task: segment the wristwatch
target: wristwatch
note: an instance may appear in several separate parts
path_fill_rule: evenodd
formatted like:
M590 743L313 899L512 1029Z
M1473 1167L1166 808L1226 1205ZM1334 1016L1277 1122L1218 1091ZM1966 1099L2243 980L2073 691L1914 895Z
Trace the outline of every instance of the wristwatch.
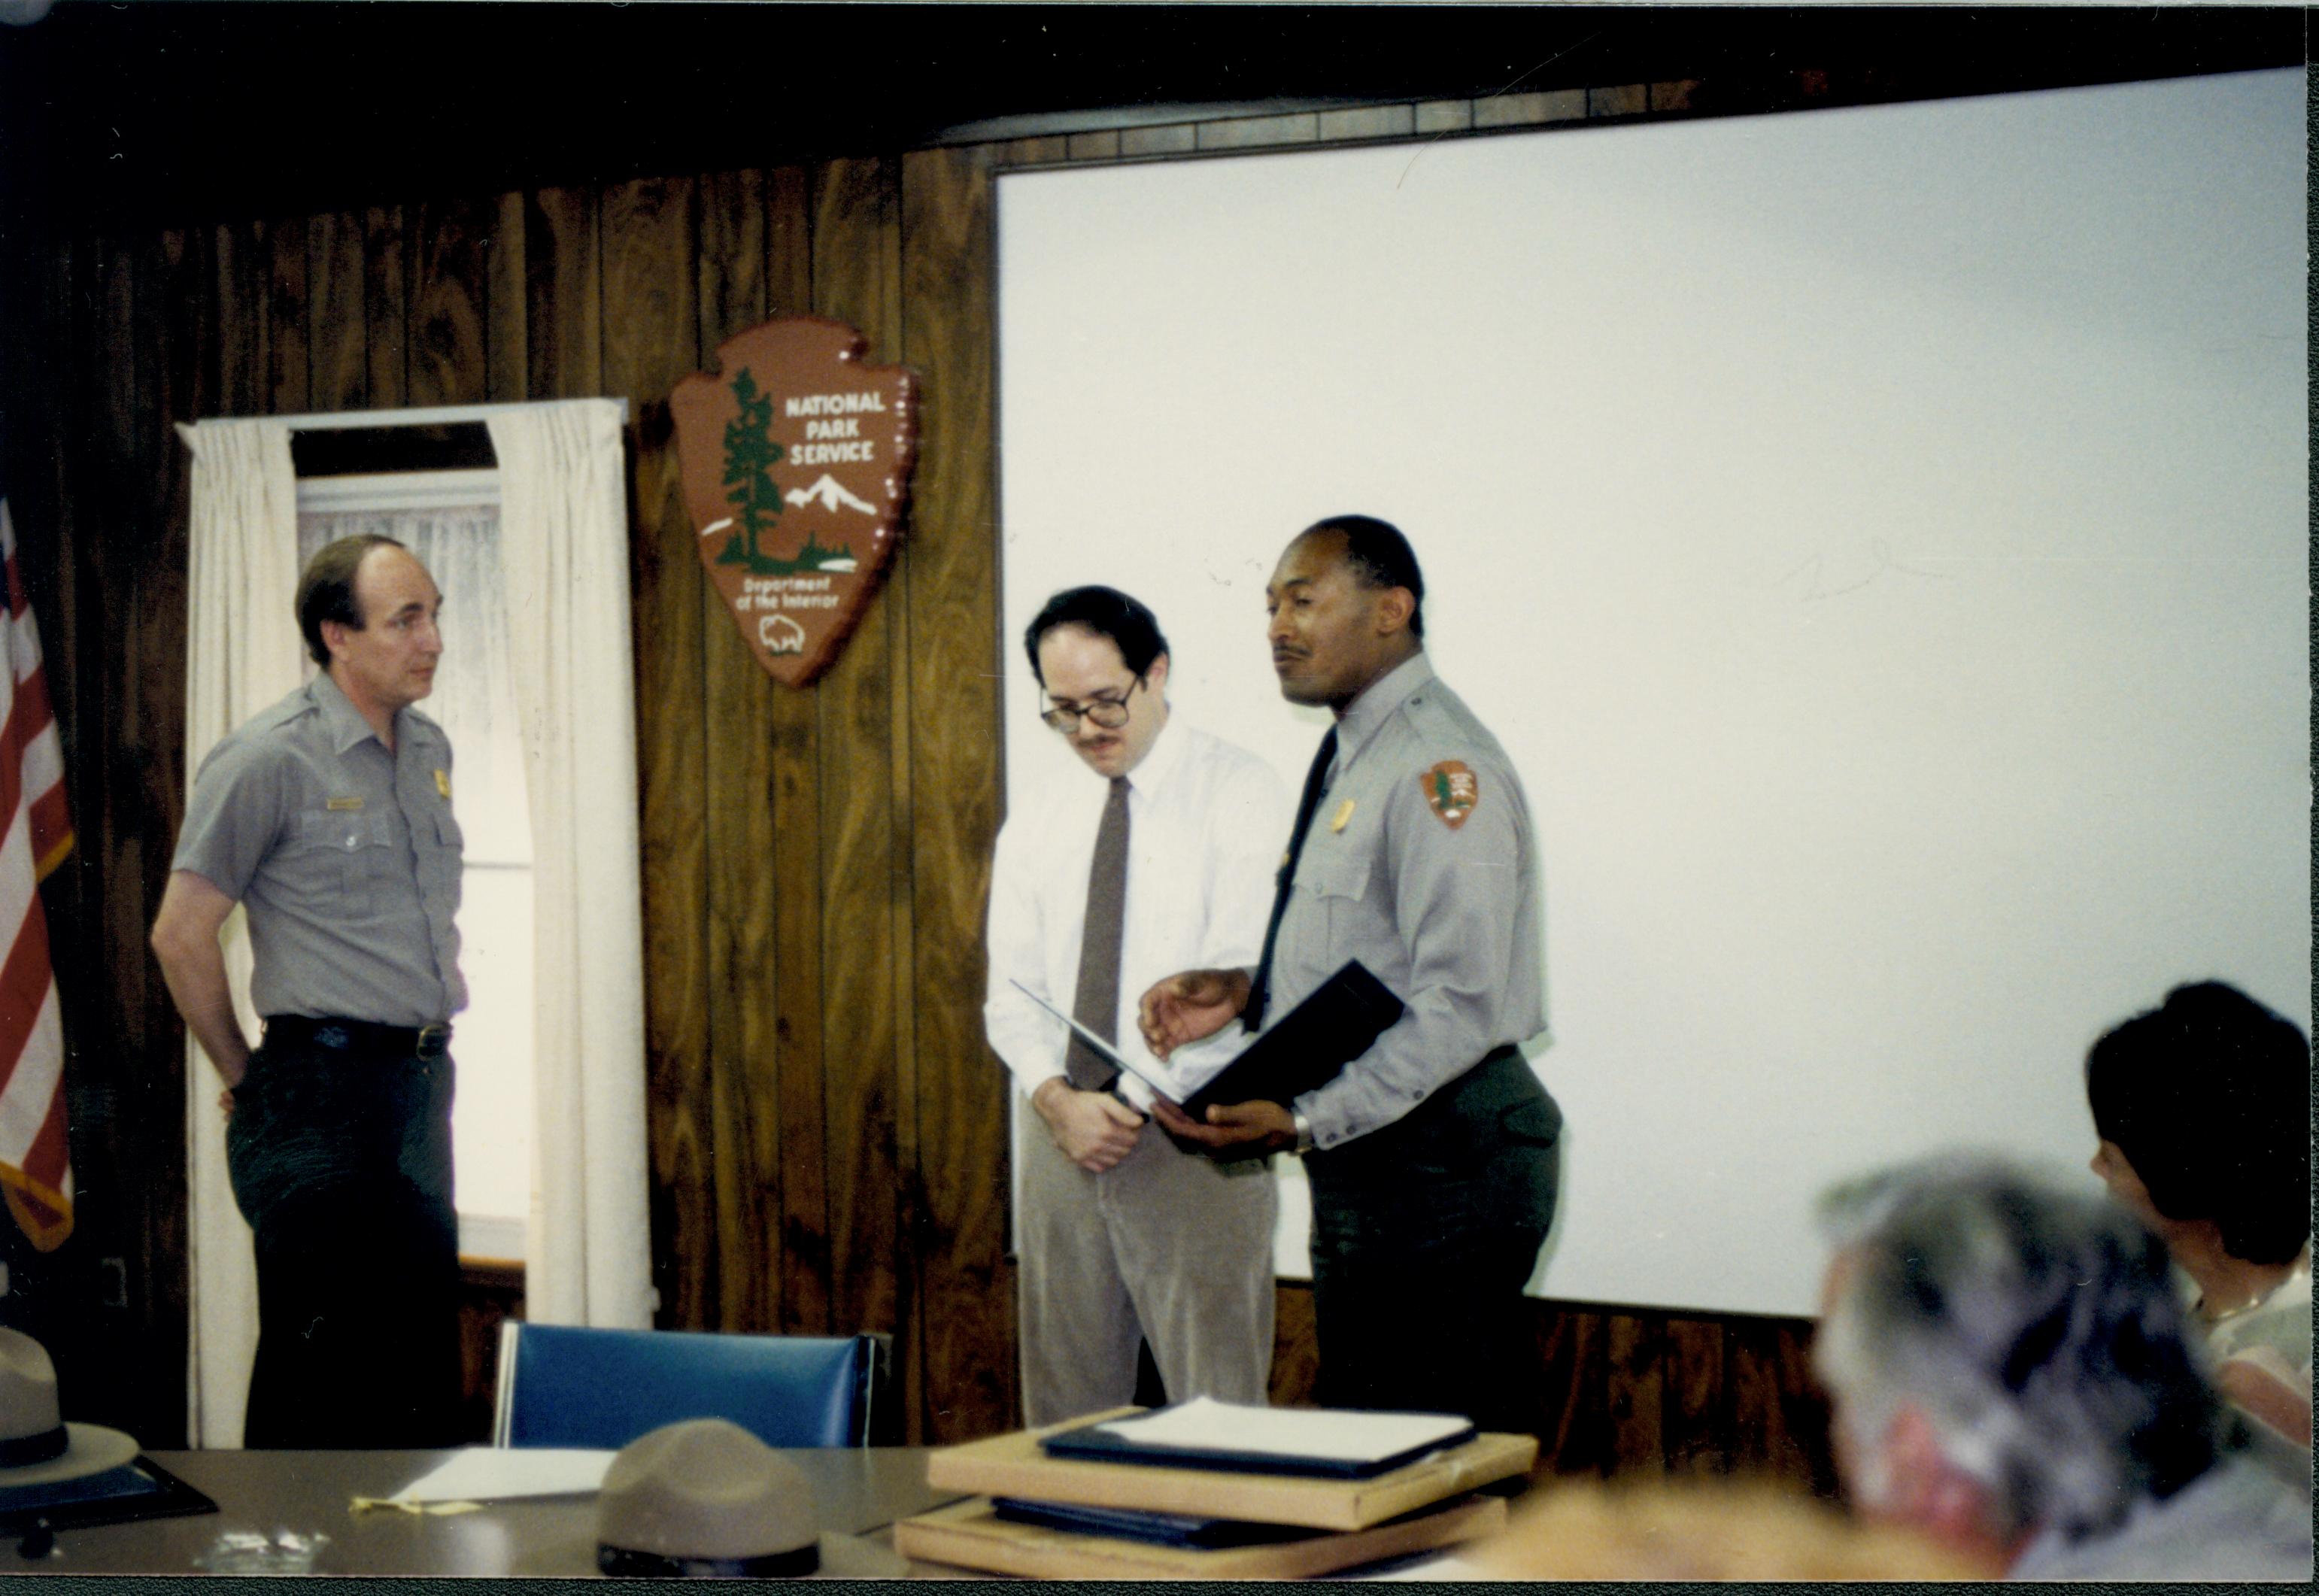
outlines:
M1310 1121L1304 1113L1292 1105L1290 1109L1295 1133L1294 1152L1300 1157L1311 1151L1314 1144L1313 1129Z

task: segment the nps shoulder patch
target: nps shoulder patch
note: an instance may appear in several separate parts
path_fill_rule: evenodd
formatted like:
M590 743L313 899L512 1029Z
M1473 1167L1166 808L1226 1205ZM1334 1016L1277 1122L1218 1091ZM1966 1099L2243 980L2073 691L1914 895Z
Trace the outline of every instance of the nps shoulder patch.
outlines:
M1431 811L1453 831L1460 827L1479 801L1478 780L1471 769L1461 762L1451 760L1437 763L1418 777L1421 788Z

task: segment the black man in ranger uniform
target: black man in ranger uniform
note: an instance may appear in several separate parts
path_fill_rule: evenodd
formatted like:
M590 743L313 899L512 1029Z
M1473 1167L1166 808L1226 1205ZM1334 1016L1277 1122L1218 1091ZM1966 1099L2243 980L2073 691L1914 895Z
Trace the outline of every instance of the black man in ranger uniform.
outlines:
M1216 1105L1198 1123L1163 1100L1155 1110L1168 1130L1226 1157L1268 1147L1301 1152L1313 1193L1312 1256L1323 1406L1461 1412L1491 1429L1520 1428L1526 1418L1521 1299L1557 1202L1561 1114L1519 1049L1545 1032L1541 878L1527 801L1503 748L1435 672L1423 647L1422 578L1405 537L1383 520L1344 515L1316 522L1288 545L1268 587L1268 637L1284 697L1329 708L1337 719L1315 756L1277 881L1270 930L1257 968L1185 971L1150 988L1138 1013L1148 1043L1161 1056L1240 1017L1251 1031L1291 1009L1349 960L1358 959L1407 1005L1403 1015L1332 1081L1292 1101Z

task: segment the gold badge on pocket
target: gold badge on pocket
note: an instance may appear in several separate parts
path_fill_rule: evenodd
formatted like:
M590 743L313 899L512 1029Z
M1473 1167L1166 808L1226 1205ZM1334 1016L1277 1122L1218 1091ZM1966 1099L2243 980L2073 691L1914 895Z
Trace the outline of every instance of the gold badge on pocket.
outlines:
M433 771L434 778L439 795L447 801L451 796L451 789L447 771L438 769Z

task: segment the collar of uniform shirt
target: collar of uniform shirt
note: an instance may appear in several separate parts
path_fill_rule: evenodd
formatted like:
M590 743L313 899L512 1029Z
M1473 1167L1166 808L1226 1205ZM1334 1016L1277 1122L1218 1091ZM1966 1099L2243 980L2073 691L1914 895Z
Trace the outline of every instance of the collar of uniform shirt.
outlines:
M1422 649L1367 686L1355 699L1338 724L1337 771L1344 770L1364 744L1405 700L1437 677L1428 654Z
M365 740L376 740L376 734L327 672L319 672L308 686L309 696L318 708L329 732L333 751L341 755ZM401 725L399 710L396 724Z

